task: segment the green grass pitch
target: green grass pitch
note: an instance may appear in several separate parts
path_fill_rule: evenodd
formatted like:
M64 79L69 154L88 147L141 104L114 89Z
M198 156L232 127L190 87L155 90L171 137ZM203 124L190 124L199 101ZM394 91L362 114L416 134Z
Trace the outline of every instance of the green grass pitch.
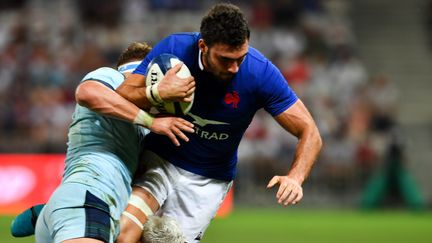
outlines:
M284 209L237 209L227 218L213 220L204 237L202 243L280 243L336 243L340 242L361 243L432 243L432 212L379 211L367 212L352 211L289 209ZM0 242L15 243L24 243L35 242L33 237L14 239L9 233L9 227L12 217L0 216Z

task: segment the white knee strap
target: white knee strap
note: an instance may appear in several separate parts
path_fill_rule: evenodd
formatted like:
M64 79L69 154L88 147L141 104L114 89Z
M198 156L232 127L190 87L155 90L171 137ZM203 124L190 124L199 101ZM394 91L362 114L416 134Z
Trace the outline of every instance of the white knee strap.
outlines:
M140 197L136 195L132 194L130 197L129 201L128 203L139 209L142 213L148 217L153 215L153 212L146 202Z
M126 211L125 210L122 214L131 220L140 227L141 230L143 230L143 224L132 214Z

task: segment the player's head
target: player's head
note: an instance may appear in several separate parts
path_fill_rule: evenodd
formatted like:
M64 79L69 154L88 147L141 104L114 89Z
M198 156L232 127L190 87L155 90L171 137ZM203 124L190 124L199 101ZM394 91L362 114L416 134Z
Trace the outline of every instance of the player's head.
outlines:
M145 42L135 42L131 44L121 53L121 54L117 62L117 69L124 74L131 73L141 62L147 55L150 51L152 47Z
M141 242L144 243L182 243L186 242L186 241L180 228L176 221L170 217L164 216L160 217L154 215L149 217L147 221L143 226L143 232Z
M207 14L203 18L201 22L200 30L202 38L199 42L199 47L202 53L202 59L205 69L210 72L218 78L225 81L231 80L234 75L238 72L240 64L242 63L248 51L248 43L250 35L249 27L245 17L241 10L233 4L222 3L213 6Z

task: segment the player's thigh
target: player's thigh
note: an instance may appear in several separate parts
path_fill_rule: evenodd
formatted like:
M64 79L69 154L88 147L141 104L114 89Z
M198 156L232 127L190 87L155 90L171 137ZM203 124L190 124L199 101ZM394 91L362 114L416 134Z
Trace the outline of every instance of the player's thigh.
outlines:
M154 153L150 151L145 151L143 155L144 161L146 161L146 169L144 173L135 179L135 183L134 186L142 188L147 191L152 195L159 205L163 205L170 192L177 183L177 182L180 177L177 167L166 161Z
M80 184L63 184L55 191L47 204L41 213L40 220L38 219L37 224L36 239L42 239L36 242L61 242L72 239L89 238L106 242L113 242L117 234L118 223L114 222L110 214L110 208L107 203L91 193L87 189Z
M46 207L44 207L40 213L38 218L36 222L35 229L35 240L37 243L42 242L47 242L45 243L53 242L53 240L51 236L50 231L45 220L46 211Z
M83 242L90 239L103 242L114 242L114 236L111 230L112 221L108 212L91 206L82 206L84 207L59 209L53 212L50 218L51 220L51 231L53 234L54 242L63 242L74 239L78 240L79 239Z
M206 229L216 214L225 197L227 192L231 186L231 182L222 181L204 177L187 172L183 172L183 176L176 186L172 193L170 193L161 210L161 214L174 218L179 224L185 236L188 243L199 242Z

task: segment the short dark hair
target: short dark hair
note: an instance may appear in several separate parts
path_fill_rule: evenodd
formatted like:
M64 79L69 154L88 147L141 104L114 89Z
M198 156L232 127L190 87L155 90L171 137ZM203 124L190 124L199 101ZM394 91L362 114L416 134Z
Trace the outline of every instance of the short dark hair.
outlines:
M149 45L145 42L135 42L131 44L123 51L118 59L117 64L117 68L122 65L129 62L143 60L146 56L151 50L152 49L150 45Z
M250 32L248 24L244 15L238 7L232 4L226 3L222 3L214 5L203 18L201 22L200 31L205 44L210 47L215 44L219 43L226 44L233 47L240 47L250 36Z

